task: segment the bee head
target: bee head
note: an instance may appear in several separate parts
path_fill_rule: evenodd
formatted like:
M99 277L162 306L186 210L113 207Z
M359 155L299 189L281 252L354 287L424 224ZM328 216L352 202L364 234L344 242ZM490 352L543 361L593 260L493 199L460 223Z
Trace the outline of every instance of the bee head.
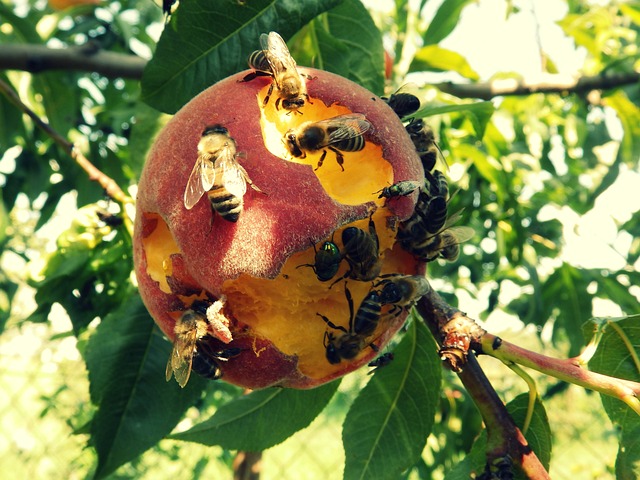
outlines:
M223 126L219 124L214 124L216 125L207 126L203 131L202 136L204 136L214 134L219 134L228 135L228 129Z

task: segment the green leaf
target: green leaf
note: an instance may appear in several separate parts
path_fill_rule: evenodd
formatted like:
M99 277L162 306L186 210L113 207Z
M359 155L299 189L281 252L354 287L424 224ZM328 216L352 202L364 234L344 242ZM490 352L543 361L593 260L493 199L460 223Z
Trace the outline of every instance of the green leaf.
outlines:
M473 0L444 0L434 17L423 37L424 45L432 45L438 43L449 35L458 24L460 15L463 8Z
M398 479L400 473L415 464L422 452L433 425L434 417L439 400L442 369L433 338L422 321L414 321L394 352L394 361L378 371L352 404L344 423L343 438L346 459L344 479L376 478L381 479Z
M318 67L343 76L357 83L378 95L382 95L384 91L384 53L381 34L367 10L359 0L345 0L342 4L328 11L325 18L314 21L318 38L319 60Z
M640 355L640 315L618 318L606 319L600 328L605 330L594 355L589 363L589 368L596 372L619 378L640 382L640 363L638 359ZM623 402L610 396L602 395L602 401L606 412L612 422L620 424L624 428L627 421L640 422L638 416ZM590 323L594 323L599 320L591 320Z
M168 383L165 379L165 370L171 347L148 314L138 295L134 294L125 305L105 318L89 341L86 352L92 402L99 407L91 425L91 443L95 446L98 456L98 464L95 474L95 478L104 478L122 465L134 459L169 433L179 421L185 411L200 395L207 381L194 375L183 390L174 382Z
M640 314L626 317L603 319L593 319L584 326L585 331L594 331L594 326L598 327L602 334L595 353L589 363L590 370L617 378L640 382ZM621 428L622 432L616 463L616 479L637 479L640 472L640 417L628 406L619 399L601 393L601 399L605 410L610 419Z
M623 430L620 446L616 460L615 469L617 480L637 480L640 476L640 425L636 425L631 431Z
M251 52L259 48L259 34L275 30L286 39L319 14L338 5L342 0L251 0L243 5L227 0L192 0L181 4L162 34L154 56L145 69L142 81L142 99L154 108L167 113L174 113L198 93L220 80L247 67L247 59Z
M270 388L252 392L219 408L212 417L187 431L171 435L169 438L200 443L206 445L219 445L224 448L251 451L261 451L280 443L298 431L309 425L324 408L337 390L340 382L336 381L311 390L300 390L277 388Z
M439 72L454 72L458 73L464 77L475 81L479 79L478 73L473 70L467 61L465 57L456 52L442 48L436 45L427 45L418 50L409 68L410 72L434 71Z
M467 116L470 120L474 128L477 137L482 138L489 122L495 110L494 104L490 101L480 101L480 102L456 104L452 105L429 105L415 113L414 117L419 118L448 113L461 113Z
M535 402L532 418L527 432L525 436L528 443L544 467L548 470L550 463L552 444L552 437L547 415L542 403L538 397ZM467 480L472 472L479 474L484 470L486 461L487 441L487 432L485 429L474 443L470 452L467 457L445 476L445 480ZM518 396L506 405L507 410L510 414L518 427L521 428L524 422L528 408L529 395L525 393ZM516 469L515 479L525 479L524 474Z
M550 316L554 308L560 312L554 327L554 342L557 338L557 332L563 330L571 342L569 356L577 355L585 342L581 332L581 327L585 320L591 316L592 308L591 297L587 293L588 284L592 280L586 276L585 272L565 263L552 274L543 285L543 301ZM542 324L547 321L548 318L540 318L536 320Z
M624 133L621 144L620 153L622 160L632 167L636 167L640 156L640 107L629 99L625 92L621 90L617 91L603 98L603 103L616 111L623 128Z

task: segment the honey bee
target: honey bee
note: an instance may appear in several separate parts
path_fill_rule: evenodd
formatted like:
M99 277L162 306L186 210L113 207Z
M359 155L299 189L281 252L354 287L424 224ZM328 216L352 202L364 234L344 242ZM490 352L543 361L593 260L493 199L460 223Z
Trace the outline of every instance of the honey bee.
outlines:
M434 173L425 172L427 182L424 189L419 192L418 199L412 215L405 221L401 223L398 235L398 239L402 241L407 240L411 242L415 239L424 239L440 231L444 226L447 220L448 200L449 193L448 184L443 173L435 169Z
M338 270L343 257L337 245L332 241L325 241L317 251L314 244L315 258L315 263L299 265L297 268L305 266L310 267L313 269L319 281L323 282L329 280L335 276Z
M253 184L244 168L239 164L237 159L239 155L236 149L236 142L229 134L228 130L220 124L205 127L198 145L198 156L188 180L184 195L184 202L185 208L190 209L197 203L204 194L208 194L212 207L216 211L225 219L232 222L237 221L243 208L243 197L246 192L248 182L257 191L262 191Z
M414 94L419 87L411 82L402 86L395 92L388 97L382 97L382 99L386 101L389 106L401 119L409 116L415 113L420 109L422 102L418 96Z
M373 373L378 369L388 365L392 362L394 358L394 354L392 352L388 352L381 355L374 360L368 363L368 367L375 367L370 371L368 373L369 375Z
M316 170L321 167L327 154L327 149L335 153L337 162L343 171L344 155L340 152L354 152L362 150L366 144L363 135L371 126L362 114L355 113L336 116L331 118L315 122L311 121L305 122L295 129L291 129L285 134L284 141L289 151L294 157L305 158L307 153L324 150L317 164Z
M377 352L377 347L372 343L367 343L367 338L373 334L379 322L382 305L379 292L373 289L366 295L354 316L354 306L351 294L345 284L345 294L349 308L349 329L336 325L325 316L317 313L328 326L343 333L335 334L326 330L323 339L323 344L326 350L326 357L330 364L339 364L343 359L348 360L355 358L367 345Z
M409 135L414 145L423 165L425 172L431 172L434 168L439 159L444 166L445 170L448 170L448 165L441 150L436 141L434 132L423 120L413 118L405 128Z
M197 301L191 307L191 309L185 311L175 324L174 328L175 338L171 354L166 367L166 380L169 381L173 373L180 387L184 387L188 381L192 369L193 359L197 352L197 342L207 334L208 330L208 324L206 316L206 310L207 306L205 302Z
M460 244L471 239L475 233L472 228L464 226L449 227L438 233L430 236L419 241L414 240L407 249L419 259L426 262L432 261L436 259L440 256L446 260L451 261L455 261L458 257L460 249Z
M373 285L376 288L380 287L380 298L382 305L392 305L392 309L388 313L398 315L401 311L410 309L416 301L430 291L431 287L428 281L424 276L418 275L410 275L392 274Z
M249 65L254 71L244 77L243 81L249 81L258 76L272 76L273 80L263 101L263 105L267 105L275 87L278 97L274 105L279 111L280 103L287 110L299 113L299 109L303 107L306 101L310 103L303 74L298 71L296 62L291 55L283 38L275 31L268 34L260 34L260 40L261 50L254 51L250 56L248 61Z
M388 187L384 187L384 188L374 193L380 193L379 198L385 198L390 199L396 197L410 195L414 191L422 186L422 183L417 181L405 180L396 183Z
M331 286L343 279L348 278L361 281L371 281L379 275L382 265L379 255L379 242L374 221L370 215L368 227L368 232L356 227L348 227L343 230L342 235L343 250L342 254L349 264L349 268L345 274L333 282Z
M197 342L197 347L194 353L192 363L192 370L203 377L212 380L217 380L223 377L223 373L219 365L218 361L227 361L231 358L238 356L241 352L241 349L236 347L214 351L205 346L207 342Z

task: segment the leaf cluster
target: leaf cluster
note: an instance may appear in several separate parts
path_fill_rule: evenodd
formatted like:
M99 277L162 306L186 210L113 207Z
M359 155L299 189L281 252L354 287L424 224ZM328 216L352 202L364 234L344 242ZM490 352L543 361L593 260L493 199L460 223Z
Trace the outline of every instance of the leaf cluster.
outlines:
M24 103L126 190L136 183L147 150L164 119L213 82L246 68L246 59L258 46L259 33L276 30L285 38L298 63L328 70L356 81L378 95L388 94L411 78L428 101L417 114L433 127L459 189L451 201L451 212L463 209L461 222L477 231L458 263L430 263L429 276L453 305L463 291L483 304L485 317L505 312L550 333L552 342L573 356L591 339L580 330L585 320L594 316L594 303L605 300L617 306L622 316L638 313L640 223L638 215L604 216L609 234L603 244L618 256L615 265L599 262L585 266L570 255L567 218L582 218L599 209L602 200L637 164L640 153L640 91L637 84L589 93L537 94L482 101L445 94L436 87L445 73L469 83L485 81L472 67L472 59L441 45L455 33L470 0L445 0L434 10L431 2L396 0L385 16L355 0L184 0L165 24L160 7L149 0L124 0L97 7L78 7L56 13L40 4L19 9L0 3L0 16L11 28L0 28L0 43L68 46L89 44L101 50L151 57L140 82L64 70L34 74L0 71L0 79L19 92ZM470 397L446 374L443 380L434 340L422 322L413 321L397 343L392 364L376 371L358 392L336 382L305 392L270 389L242 395L239 389L193 377L184 391L163 380L170 346L147 314L131 280L131 237L121 221L127 213L123 205L115 206L74 161L5 96L0 96L0 171L4 180L0 189L0 241L3 267L12 260L22 267L0 269L0 331L9 322L46 322L56 304L65 309L87 366L95 414L85 429L97 454L94 476L104 478L166 438L221 447L227 459L231 450L261 451L282 442L328 411L339 396L348 393L353 400L343 424L342 437L346 458L343 478L426 478L446 472L446 479L463 478L484 468L486 439L479 416ZM603 7L571 0L560 28L586 54L582 75L637 71L638 2ZM598 372L638 381L638 317L608 323L590 367ZM640 461L638 420L623 403L604 398L606 414L621 428L617 477L631 479ZM548 468L551 456L551 427L539 399L526 437L540 460ZM59 214L70 195L79 209L70 225L50 245L39 236ZM10 317L17 293L28 284L35 289L36 307L27 320ZM526 397L518 396L507 407L520 426L527 413ZM385 55L395 60L391 78L385 78ZM505 2L505 16L518 13L518 2ZM545 51L545 74L559 71ZM186 416L197 425L173 431Z

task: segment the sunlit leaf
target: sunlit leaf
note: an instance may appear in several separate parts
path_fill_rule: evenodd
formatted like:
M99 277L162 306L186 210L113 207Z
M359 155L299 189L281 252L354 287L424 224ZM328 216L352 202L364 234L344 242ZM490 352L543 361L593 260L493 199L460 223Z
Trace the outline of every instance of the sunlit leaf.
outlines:
M594 371L619 378L640 382L640 315L613 319L607 319L604 328L604 333L598 345L596 352L589 363L589 368ZM602 395L602 401L608 416L612 421L621 425L624 429L627 422L640 422L640 418L623 402L610 396Z
M465 58L461 55L455 52L440 47L436 45L428 45L418 50L409 68L410 72L430 71L443 72L455 72L471 80L478 80L479 76L471 67Z
M438 43L449 35L458 24L461 12L464 7L473 0L444 0L435 15L423 37L424 45L430 45Z
M393 479L416 462L422 451L432 427L440 393L441 367L434 341L423 321L413 321L400 344L394 349L394 362L376 372L374 376L351 406L343 427L343 441L346 455L345 478L362 478Z
M132 460L156 443L173 429L189 406L199 397L206 381L201 377L194 375L183 390L175 382L167 383L165 377L165 370L171 347L147 312L138 295L134 294L125 305L105 318L89 341L86 352L86 359L89 372L91 400L99 408L91 424L91 443L98 453L98 464L94 478L104 478L122 465Z
M640 157L640 109L637 104L631 101L624 91L620 90L604 97L603 102L608 106L614 109L617 113L624 131L624 135L622 139L620 154L624 162L631 166L636 166Z
M280 443L298 431L309 425L324 408L337 390L340 382L335 381L320 387L309 390L301 390L277 388L270 388L252 392L220 407L211 418L184 432L174 434L169 438L211 445L219 445L224 448L251 451L261 451Z
M342 0L251 0L241 5L237 2L225 0L191 0L182 3L163 32L153 58L146 67L142 81L142 99L154 108L167 113L174 113L191 98L219 80L247 68L247 60L251 52L259 48L259 37L262 32L277 31L286 40L308 22L321 13L340 4Z
M617 378L640 382L640 315L617 318L598 318L592 320L583 328L587 329L597 327L602 334L595 353L589 362L590 370ZM601 394L602 403L609 418L622 429L622 435L620 441L620 447L616 462L616 470L617 478L628 479L636 479L640 469L640 416L621 400L608 395Z

